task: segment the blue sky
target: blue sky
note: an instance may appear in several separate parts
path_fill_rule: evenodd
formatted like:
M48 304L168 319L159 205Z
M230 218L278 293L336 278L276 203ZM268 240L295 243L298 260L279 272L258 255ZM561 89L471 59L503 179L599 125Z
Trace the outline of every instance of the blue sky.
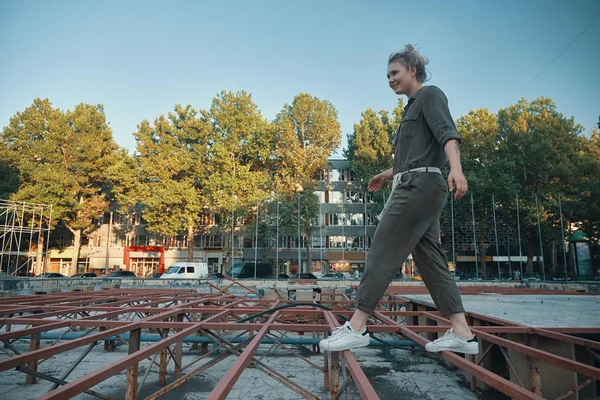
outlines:
M415 43L430 60L431 84L439 86L448 96L452 115L456 118L475 108L488 108L494 112L523 98L530 99L545 95L554 99L562 113L573 117L589 131L598 121L600 110L600 18L532 85L523 90L600 11L598 0L408 1L275 1L113 1L40 1L0 0L0 126L7 125L11 116L31 104L34 97L49 98L55 106L66 110L81 102L103 104L117 143L132 150L136 147L133 134L138 123L172 111L175 103L190 104L197 108L208 108L213 97L222 90L248 90L266 117L272 119L297 93L306 92L332 102L337 109L345 138L366 108L393 109L397 99L386 82L387 55L409 43Z

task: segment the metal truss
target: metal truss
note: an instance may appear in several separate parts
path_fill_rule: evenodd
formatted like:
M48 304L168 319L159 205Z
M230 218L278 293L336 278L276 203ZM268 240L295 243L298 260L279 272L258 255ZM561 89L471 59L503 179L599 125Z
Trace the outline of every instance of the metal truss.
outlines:
M318 352L318 341L352 314L354 293L315 293L312 303L328 307L332 311L310 306L278 309L243 321L248 317L282 305L300 303L285 296L281 299L265 299L260 294L236 281L224 281L219 284L204 282L204 291L165 289L118 289L84 292L65 292L42 295L16 296L0 300L0 339L5 345L0 350L0 374L15 369L24 373L28 384L40 379L53 383L51 389L38 399L65 399L84 393L103 399L112 398L95 390L95 386L119 372L128 371L124 399L137 399L144 384L152 379L162 387L145 399L157 399L232 356L236 360L208 395L206 399L225 399L246 368L255 368L305 399L319 399L316 395L268 365L257 356L257 350L279 348L306 362L306 368L315 368L323 373L323 387L333 400L339 398L353 383L364 399L379 399L377 394L351 351L323 353L323 365L316 364L297 351L298 347ZM475 313L467 313L468 320L479 339L483 350L479 355L466 357L450 352L439 353L440 358L470 374L473 390L479 380L514 399L542 399L539 363L543 362L574 372L588 379L566 393L563 398L600 379L600 368L540 350L535 344L538 338L548 338L581 347L600 360L600 342L580 336L600 335L600 328L534 328ZM383 297L378 310L369 318L368 327L374 336L384 337L387 344L400 343L422 346L449 328L449 322L434 310L404 298L403 294L423 292L423 288L395 287ZM486 369L483 361L492 355L492 347L500 348L510 368L514 369L508 352L515 352L528 357L529 382L515 382ZM70 381L69 376L97 345L103 343L107 353L119 345L127 345L129 355ZM38 366L55 355L85 347L80 357L59 377L40 372ZM183 345L200 347L200 354L193 362L183 365ZM146 360L158 369L147 368L143 376L139 372L139 363ZM15 346L15 341L29 342L29 351L21 352ZM518 334L527 339L524 343L508 339L507 334ZM53 344L42 347L42 342L53 339Z

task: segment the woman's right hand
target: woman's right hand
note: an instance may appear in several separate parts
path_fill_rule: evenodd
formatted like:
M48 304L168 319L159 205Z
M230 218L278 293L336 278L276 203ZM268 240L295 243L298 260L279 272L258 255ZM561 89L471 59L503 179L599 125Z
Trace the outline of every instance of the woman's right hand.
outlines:
M389 178L387 177L386 172L383 172L373 177L369 182L367 189L371 192L376 192L380 190L382 186L386 183Z

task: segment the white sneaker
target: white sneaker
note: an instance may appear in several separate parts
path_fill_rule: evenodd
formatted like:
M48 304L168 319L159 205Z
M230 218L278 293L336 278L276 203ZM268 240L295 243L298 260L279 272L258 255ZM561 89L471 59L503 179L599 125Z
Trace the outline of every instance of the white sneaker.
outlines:
M425 349L430 352L450 351L458 353L471 354L479 354L479 344L475 336L470 339L463 339L455 334L451 327L443 336L432 342L426 343Z
M329 351L341 351L364 347L368 346L370 342L370 338L368 329L361 333L355 331L347 321L343 326L337 327L327 339L320 341L319 345L322 350Z

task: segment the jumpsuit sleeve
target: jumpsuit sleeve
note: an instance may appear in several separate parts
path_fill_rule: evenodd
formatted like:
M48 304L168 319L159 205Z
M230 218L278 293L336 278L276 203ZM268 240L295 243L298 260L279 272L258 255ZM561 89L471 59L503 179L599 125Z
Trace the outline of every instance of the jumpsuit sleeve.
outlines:
M451 139L455 139L460 142L462 139L458 133L454 122L449 111L447 98L443 92L438 88L434 86L430 86L426 94L426 99L423 110L425 120L437 141L444 147L447 141Z

